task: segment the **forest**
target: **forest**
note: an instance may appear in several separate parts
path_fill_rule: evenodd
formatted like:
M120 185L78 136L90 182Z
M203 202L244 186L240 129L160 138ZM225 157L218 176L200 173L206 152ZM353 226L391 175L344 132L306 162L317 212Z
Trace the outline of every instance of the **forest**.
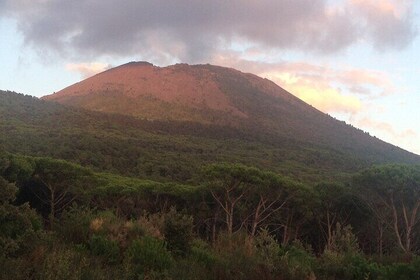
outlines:
M279 174L240 164L219 163L202 167L189 184L137 179L114 174L97 172L70 162L50 158L21 156L2 152L0 159L1 220L0 255L1 279L420 279L420 259L417 255L420 249L419 229L420 213L420 167L412 165L385 165L372 167L356 173L348 180L340 182L303 183Z
M420 279L420 158L371 137L352 127L340 141L333 137L336 129L345 131L341 123L335 122L329 136L317 143L311 140L314 132L304 130L295 138L253 126L231 127L190 122L154 121L113 114L106 114L68 107L11 92L0 92L0 279L345 279Z

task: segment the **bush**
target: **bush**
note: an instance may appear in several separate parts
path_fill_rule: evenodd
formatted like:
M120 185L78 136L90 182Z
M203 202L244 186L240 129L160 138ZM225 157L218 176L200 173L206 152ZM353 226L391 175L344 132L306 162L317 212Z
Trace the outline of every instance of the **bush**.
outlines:
M329 251L325 251L319 260L317 268L316 273L319 279L340 279L344 280L359 279L380 279L382 272L381 267L377 264L366 259L362 254L358 253L350 254L352 253L341 253ZM394 279L401 279L399 278L391 278Z
M207 243L200 239L192 240L190 251L186 258L178 259L176 265L173 265L169 273L173 279L194 279L198 280L213 279L231 279L231 277L227 277L228 271L224 261L218 256L215 253Z
M344 259L343 258L344 264L343 262L342 266L343 279L378 279L381 273L381 269L378 264L371 262L359 253L354 255L346 255Z
M336 252L338 252L350 254L356 254L360 252L359 243L357 239L357 238L352 231L352 226L348 225L344 227L339 223L337 223L332 237L331 247L329 250Z
M105 258L107 263L117 263L119 259L120 251L117 242L110 240L105 237L96 235L93 235L89 243L89 247L91 251L94 255L100 256Z
M316 273L319 279L344 279L342 280L351 279L378 279L381 274L381 269L378 264L371 262L364 257L360 251L356 236L352 233L352 229L350 226L342 227L338 222L333 237L332 245L330 249L325 250L323 254L318 261Z
M19 258L18 259L14 258L7 258L3 256L0 255L0 279L3 280L11 280L9 279L18 280L23 280L30 279L31 275L31 273L33 273L34 268L26 260Z
M189 258L203 265L207 268L211 268L220 261L215 255L212 251L212 249L208 244L203 241L199 239L198 239L192 242L191 250L189 256Z
M7 257L17 257L26 254L32 250L35 244L41 229L41 220L39 216L27 203L17 206L10 203L15 200L16 188L14 184L9 183L0 176L0 256Z
M164 238L163 234L164 222L164 217L161 213L158 213L154 214L143 214L136 222L137 225L144 231L144 235L146 235L159 239L163 240Z
M293 280L304 279L312 279L314 275L313 271L315 264L315 258L310 251L304 247L301 243L295 241L292 245L285 247L280 248L280 258L276 266L276 274L281 275L285 279Z
M56 227L56 230L60 237L68 242L75 244L87 244L89 240L90 234L90 225L92 221L95 217L95 214L93 210L86 207L80 207L76 205L72 205L72 207L68 208L63 212L59 223Z
M190 250L191 246L191 242L193 238L193 220L191 216L184 215L176 212L175 208L171 208L170 212L165 215L164 229L164 233L165 239L167 243L168 249L176 255L185 256Z
M385 268L384 276L383 278L388 280L395 279L403 280L420 279L420 257L416 257L410 264L402 263L398 263L390 265Z
M144 231L142 227L138 223L131 221L127 221L123 219L118 218L114 213L109 211L100 212L95 218L91 220L90 224L90 228L91 234L98 236L104 236L106 239L115 241L115 242L123 251L130 245L132 241L139 238L144 235Z
M274 237L270 235L266 229L264 229L259 232L254 241L256 249L257 256L263 264L267 265L272 271L277 263L278 263L280 255L279 256L280 251L280 247Z
M137 279L140 277L156 272L161 273L170 267L172 263L172 259L170 254L167 250L165 244L161 241L151 237L146 237L136 240L134 240L127 250L125 254L125 260L124 262L125 270L129 279Z
M70 280L72 279L76 280L81 279L82 274L82 270L87 266L87 260L79 253L67 248L56 248L46 257L44 264L40 277L41 280L47 280L66 279Z
M240 231L231 235L222 233L219 236L214 246L214 251L219 260L216 267L217 273L216 279L271 279L267 277L271 274L270 269L261 259L258 255L253 239L245 232Z

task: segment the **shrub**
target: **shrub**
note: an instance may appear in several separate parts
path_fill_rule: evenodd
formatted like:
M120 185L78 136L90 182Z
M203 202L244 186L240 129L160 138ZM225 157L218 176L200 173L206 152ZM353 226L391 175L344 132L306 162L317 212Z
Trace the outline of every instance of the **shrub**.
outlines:
M267 277L270 273L270 269L260 259L257 254L257 250L251 237L244 232L239 231L239 232L232 234L220 234L214 246L214 251L219 260L216 267L217 273L216 279L267 279Z
M355 254L353 255L346 255L344 259L343 258L344 263L342 265L343 279L378 279L381 273L381 270L378 264L371 262L360 254Z
M132 241L139 238L144 235L144 231L141 226L137 223L132 221L127 221L123 219L119 218L112 212L108 211L104 211L99 213L95 218L91 220L90 224L90 228L91 234L98 236L102 236L109 240L113 240L122 250L126 249Z
M410 264L404 263L398 263L390 265L385 268L384 276L383 278L388 280L395 279L403 280L420 279L420 257L416 257Z
M256 249L257 257L267 266L268 266L272 271L279 260L280 247L279 245L272 235L270 235L266 229L262 229L259 233L255 239L254 242Z
M371 262L364 257L360 251L356 236L352 233L352 229L350 226L342 227L338 222L333 236L333 240L330 249L326 249L318 261L316 272L319 279L344 279L342 280L351 279L378 279L381 274L381 268L375 263Z
M168 249L176 255L185 256L190 250L191 246L191 242L193 238L193 220L191 216L184 215L176 212L175 208L171 208L170 212L165 215L164 228L164 233L165 239L167 243Z
M103 236L93 235L89 243L89 247L91 251L94 255L101 256L105 258L107 263L117 263L119 259L119 255L120 253L119 247L116 241L110 240Z
M61 216L59 224L55 228L60 237L66 241L75 244L87 244L89 240L90 234L90 227L92 220L94 220L96 215L93 210L87 207L80 207L76 205L72 205L72 206L64 211Z
M352 226L348 225L344 227L339 223L337 223L332 237L331 248L328 249L332 251L349 254L355 254L360 252L359 243L356 236L354 235L352 231Z
M17 206L10 203L14 201L17 188L12 184L9 183L0 176L0 256L9 257L17 257L21 255L26 254L32 250L35 244L41 229L41 220L34 210L27 203Z
M151 236L155 238L163 240L164 217L162 214L158 213L156 214L143 214L136 222L137 225L143 230L145 235Z
M342 253L330 251L326 250L319 260L316 272L318 279L340 279L344 280L359 279L380 279L380 275L382 274L382 270L379 265L366 259L362 254L358 253Z
M125 270L129 279L136 279L142 276L147 275L153 272L157 272L161 273L170 267L172 263L172 259L170 254L167 250L164 242L157 239L151 237L145 236L138 240L134 240L127 250L125 254L125 260L124 262Z
M189 258L203 265L207 268L209 268L213 267L216 263L220 262L219 258L212 252L212 248L205 242L199 239L197 239L192 242L191 250L189 256Z
M87 263L86 259L79 253L67 248L56 248L46 257L43 268L41 272L40 279L43 280L67 279L71 280L72 279L81 279L82 273L83 268L86 267Z
M280 248L280 257L278 262L276 266L276 274L281 275L285 279L293 280L304 279L312 279L314 275L313 271L315 264L315 258L310 251L304 247L301 243L295 241L292 245L285 247Z

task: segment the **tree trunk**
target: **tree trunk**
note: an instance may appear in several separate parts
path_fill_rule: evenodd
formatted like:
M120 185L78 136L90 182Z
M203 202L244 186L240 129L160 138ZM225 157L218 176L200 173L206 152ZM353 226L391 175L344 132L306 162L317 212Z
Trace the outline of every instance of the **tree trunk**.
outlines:
M330 214L328 210L327 212L327 249L331 249L332 243L332 221L330 219Z
M51 188L49 188L50 192L50 214L49 216L50 230L53 230L54 226L55 214L55 191Z
M218 208L215 213L212 227L212 244L215 244L216 238L216 230L217 230L216 228L219 212Z
M260 213L263 202L261 198L260 200L255 211L254 217L251 228L251 237L254 237L256 234L257 228L260 221Z
M394 200L391 196L391 202L393 217L393 226L394 230L397 240L398 244L403 251L404 253L408 253L406 248L403 244L400 231L399 228L398 221L398 215L396 207L394 201Z
M378 243L378 250L380 259L382 260L383 254L383 225L381 222L379 225L379 233L378 240L379 238Z

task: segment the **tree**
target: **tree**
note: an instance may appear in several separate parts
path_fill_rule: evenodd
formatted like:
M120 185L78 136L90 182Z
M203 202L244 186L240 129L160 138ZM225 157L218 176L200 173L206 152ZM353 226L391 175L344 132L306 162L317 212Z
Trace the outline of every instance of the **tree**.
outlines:
M277 212L284 208L291 198L293 198L298 190L299 186L295 182L286 179L274 173L261 171L258 175L260 179L257 185L253 186L250 192L250 199L252 203L249 210L251 219L250 233L252 237L257 233L257 229L259 228L270 218Z
M314 190L318 200L318 206L313 210L316 212L314 216L317 217L319 227L326 242L325 249L330 249L333 241L334 229L337 223L345 224L347 219L350 217L350 213L346 211L346 206L348 201L348 197L347 192L344 186L340 184L336 183L322 183L315 185Z
M419 211L420 205L420 166L396 165L385 165L371 168L363 171L355 177L355 184L359 187L360 193L366 202L373 210L376 214L379 223L387 223L393 230L398 247L405 253L410 254L414 251L413 242L417 238L418 232L415 230L420 221L420 215Z
M32 158L24 156L19 156L5 153L1 154L0 152L0 175L9 181L17 184L18 185L24 181L28 180L32 176L35 166L34 160Z
M234 227L235 212L238 203L245 199L247 193L249 193L251 186L261 179L256 176L259 172L258 169L237 164L214 164L216 165L211 165L205 168L204 175L207 180L207 186L209 187L209 191L216 202L221 208L225 215L225 222L227 227L227 231L230 236L234 232Z
M306 225L311 224L310 222L313 215L313 209L315 209L317 204L316 196L313 189L304 184L293 183L292 195L282 211L275 214L273 218L275 224L277 224L282 229L280 234L282 235L281 242L284 246L288 245L291 240L295 240L302 236L304 229L309 230L310 234L313 234L313 229L305 227Z
M239 229L246 227L253 238L257 232L258 228L266 224L274 214L284 208L287 203L295 194L299 188L298 184L279 175L274 173L258 169L237 164L219 164L207 167L205 175L208 181L209 191L216 202L225 214L225 222L227 226L228 234L232 234L234 230L234 223L236 219Z
M4 257L15 256L26 251L25 249L29 248L33 245L30 240L37 229L38 231L41 227L38 217L33 209L30 208L28 204L16 206L11 203L15 200L15 195L17 191L15 184L9 182L0 176L0 258Z
M353 190L354 194L358 197L362 205L360 205L366 209L366 217L369 217L367 228L368 243L375 244L376 251L382 259L386 246L386 237L393 234L393 230L388 221L392 219L386 205L383 202L376 194L372 195L372 191L366 191L366 186L363 186L364 183L360 183L355 185ZM375 240L370 240L373 232L376 232ZM360 177L356 180L365 180ZM389 245L392 242L388 242Z
M64 210L68 206L74 202L78 197L82 193L87 189L92 182L93 176L91 171L74 164L61 160L55 160L47 158L38 158L36 161L36 166L33 175L33 179L41 184L40 189L39 187L40 193L33 189L33 193L41 200L49 206L49 219L50 227L52 230L56 215Z

